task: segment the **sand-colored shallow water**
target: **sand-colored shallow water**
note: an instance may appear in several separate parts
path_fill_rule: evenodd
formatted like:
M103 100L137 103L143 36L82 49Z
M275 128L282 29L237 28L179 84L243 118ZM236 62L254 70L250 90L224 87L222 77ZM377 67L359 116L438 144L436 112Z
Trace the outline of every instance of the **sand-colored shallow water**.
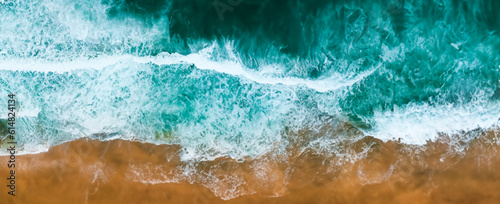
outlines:
M344 147L365 157L350 161L341 161L340 157L316 152L310 150L298 151L288 150L286 155L272 152L255 159L249 158L240 163L223 157L213 161L189 163L181 161L179 155L180 147L171 145L156 145L123 140L103 141L82 139L55 146L45 153L18 156L16 160L16 197L8 196L7 180L3 179L0 197L3 203L161 203L496 203L500 202L500 144L498 132L488 130L468 144L451 142L451 137L443 136L437 141L421 146L411 146L392 141L385 142L369 137ZM0 178L8 178L7 157L3 155L0 159ZM180 170L188 167L195 170L193 175Z

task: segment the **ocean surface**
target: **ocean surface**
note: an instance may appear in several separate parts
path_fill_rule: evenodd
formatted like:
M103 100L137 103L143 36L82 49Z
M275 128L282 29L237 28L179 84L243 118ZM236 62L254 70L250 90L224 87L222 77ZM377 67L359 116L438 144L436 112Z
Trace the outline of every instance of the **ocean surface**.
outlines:
M312 149L328 154L343 154L350 159L358 157L345 152L342 145L369 136L385 141L395 140L412 145L422 145L435 140L441 135L452 135L456 141L466 142L479 136L471 133L498 128L500 114L500 1L402 0L343 1L339 0L296 1L276 0L95 0L2 0L0 6L0 99L0 116L7 118L7 95L15 92L17 101L16 138L22 154L42 152L55 145L85 137L102 140L122 139L158 144L179 145L182 161L211 161L222 156L241 161L274 151L285 153L287 148Z

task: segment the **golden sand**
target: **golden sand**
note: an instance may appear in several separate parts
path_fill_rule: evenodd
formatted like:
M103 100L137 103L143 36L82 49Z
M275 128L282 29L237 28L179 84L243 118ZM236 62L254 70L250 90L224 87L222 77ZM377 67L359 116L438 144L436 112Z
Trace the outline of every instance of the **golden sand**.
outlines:
M309 149L290 149L284 154L274 152L241 162L226 158L221 158L211 161L191 163L181 161L179 155L180 147L173 145L157 145L124 140L102 141L87 139L82 139L55 146L47 152L31 155L21 155L16 157L16 197L8 195L7 180L3 179L0 195L1 203L52 204L65 203L234 203L500 203L500 143L497 132L488 130L468 144L456 142L449 136L443 136L438 140L422 146L412 146L393 141L385 142L369 137L345 146L354 155L364 155L349 161L337 155L331 155ZM10 175L7 166L8 157L3 155L0 159L0 178L6 178ZM194 173L182 172L187 168L195 169Z

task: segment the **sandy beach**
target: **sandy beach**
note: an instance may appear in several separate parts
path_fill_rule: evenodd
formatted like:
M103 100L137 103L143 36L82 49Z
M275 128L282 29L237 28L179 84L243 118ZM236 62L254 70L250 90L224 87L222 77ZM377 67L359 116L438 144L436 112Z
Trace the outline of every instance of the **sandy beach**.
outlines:
M394 141L385 142L369 137L345 146L354 152L365 152L364 157L352 162L340 161L340 157L318 153L308 149L297 151L289 150L286 156L271 152L258 158L249 158L240 162L227 158L221 158L211 161L186 162L180 160L179 153L181 147L173 145L158 145L122 140L102 141L87 139L82 139L58 145L43 153L17 156L16 171L16 197L8 195L7 181L5 179L0 199L6 203L206 203L494 203L500 200L500 162L498 132L489 131L482 133L482 138L474 140L461 151L455 151L450 137L443 136L437 141L421 146L410 146ZM8 178L9 170L6 165L1 165L0 174L3 178ZM189 166L196 170L196 174L189 175L180 170ZM0 160L1 164L7 164L8 156L2 156ZM240 185L235 185L235 181L240 181ZM213 178L207 181L202 178ZM227 198L232 193L233 198Z

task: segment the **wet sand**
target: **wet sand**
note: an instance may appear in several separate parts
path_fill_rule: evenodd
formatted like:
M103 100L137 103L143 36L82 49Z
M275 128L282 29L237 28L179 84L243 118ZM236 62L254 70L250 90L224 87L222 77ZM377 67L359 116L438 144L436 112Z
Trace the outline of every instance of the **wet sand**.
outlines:
M241 162L226 158L221 158L211 161L191 163L181 161L179 155L180 147L173 145L156 145L125 140L102 141L87 139L81 139L56 146L44 153L16 156L16 197L8 195L7 180L3 179L0 197L2 203L156 203L420 203L500 203L500 131L485 131L469 143L455 142L451 136L443 136L438 140L422 146L405 145L395 141L384 142L370 137L345 145L346 150L362 157L347 161L342 157L314 151L310 149L291 148L284 154L277 151ZM0 161L0 178L8 178L7 156L1 156ZM194 172L187 172L182 169L194 169Z

